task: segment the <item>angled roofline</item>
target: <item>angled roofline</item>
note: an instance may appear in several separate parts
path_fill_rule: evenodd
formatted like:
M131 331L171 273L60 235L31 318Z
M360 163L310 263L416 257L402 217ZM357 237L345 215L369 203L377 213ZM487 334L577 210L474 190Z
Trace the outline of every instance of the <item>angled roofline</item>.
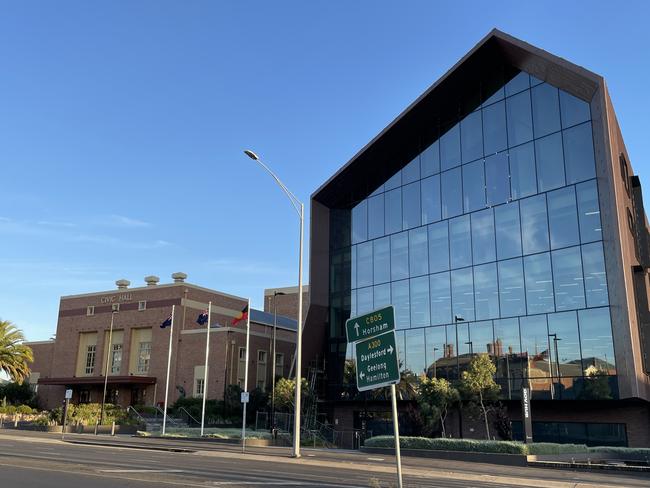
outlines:
M472 62L480 64L482 57L488 58L496 53L500 55L502 60L520 70L526 71L540 79L548 82L586 101L590 101L598 89L604 87L604 79L595 73L494 28L446 72L405 109L376 136L356 153L351 159L334 173L331 177L312 193L310 198L326 205L327 195L330 185L334 184L374 147L387 139L397 135L398 128L420 105L433 96L446 82L451 81L464 67ZM366 197L373 189L362 193L358 200ZM394 173L400 167L396 167ZM407 161L400 166L406 165Z

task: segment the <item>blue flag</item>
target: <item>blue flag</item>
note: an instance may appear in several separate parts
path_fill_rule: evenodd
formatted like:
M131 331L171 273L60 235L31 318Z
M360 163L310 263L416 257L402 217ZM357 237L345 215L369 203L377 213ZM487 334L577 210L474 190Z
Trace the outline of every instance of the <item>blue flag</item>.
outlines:
M202 325L206 324L208 321L208 315L207 310L199 314L199 315L196 321L197 324Z
M160 325L160 328L163 329L172 325L172 315L170 314L168 318Z

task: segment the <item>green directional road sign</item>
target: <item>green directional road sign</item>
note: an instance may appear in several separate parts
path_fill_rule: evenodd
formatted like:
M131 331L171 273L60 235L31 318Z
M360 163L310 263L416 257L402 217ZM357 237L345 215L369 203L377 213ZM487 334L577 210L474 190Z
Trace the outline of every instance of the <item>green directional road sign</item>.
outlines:
M351 343L381 334L395 329L394 310L393 305L376 310L367 314L348 319L346 322L347 342Z
M400 378L395 336L395 332L391 331L356 343L357 386L359 391L363 391L385 386L399 382Z

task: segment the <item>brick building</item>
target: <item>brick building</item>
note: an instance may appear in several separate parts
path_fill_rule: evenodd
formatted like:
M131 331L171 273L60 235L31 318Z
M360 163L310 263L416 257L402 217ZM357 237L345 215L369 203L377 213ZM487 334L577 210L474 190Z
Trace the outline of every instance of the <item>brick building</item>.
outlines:
M130 288L127 280L118 280L116 290L61 297L56 339L29 343L35 355L30 382L35 385L43 407L50 408L60 405L66 388L73 389L73 402L101 402L107 359L109 371L107 401L125 406L162 404L164 397L170 328L160 328L175 304L173 348L170 378L170 403L182 396L200 397L204 390L204 365L207 327L196 323L198 315L208 309L208 302L212 303L208 381L208 399L222 399L226 385L237 384L243 387L245 362L246 320L232 324L234 318L239 316L247 303L246 299L186 283L186 274L174 273L174 283L159 285L157 276L146 277L147 286ZM271 385L274 318L272 314L253 309L251 313L249 391L257 387L264 389ZM275 377L289 376L295 348L296 321L280 315L277 319ZM108 359L110 321L112 313L114 318L113 332Z

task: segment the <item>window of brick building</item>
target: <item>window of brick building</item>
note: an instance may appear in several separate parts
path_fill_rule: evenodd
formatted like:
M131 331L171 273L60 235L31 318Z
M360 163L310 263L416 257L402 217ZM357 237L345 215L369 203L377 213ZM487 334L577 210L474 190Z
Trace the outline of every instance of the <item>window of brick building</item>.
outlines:
M95 312L95 307L93 306L88 306L86 315L89 316L93 316Z
M146 306L147 302L145 301L139 301L138 304L138 311L142 311L146 310Z
M145 374L149 372L149 368L151 353L151 342L142 342L139 344L138 363L137 372L140 374Z
M96 345L88 345L86 353L85 374L90 375L94 373L96 354Z

